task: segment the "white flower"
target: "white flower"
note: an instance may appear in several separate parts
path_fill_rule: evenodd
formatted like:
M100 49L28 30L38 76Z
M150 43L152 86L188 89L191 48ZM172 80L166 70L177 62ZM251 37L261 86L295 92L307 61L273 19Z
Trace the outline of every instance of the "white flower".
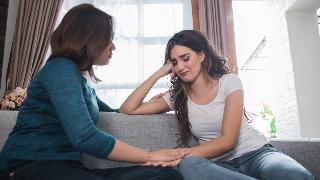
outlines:
M25 99L27 95L27 90L20 87L15 88L10 94L6 95L2 101L0 101L1 103L1 109L16 109L20 107Z
M16 91L23 91L23 88L19 87L18 88L17 86Z
M11 93L10 96L10 100L14 101L16 99L16 95L13 93Z
M13 93L17 96L23 96L23 95L25 92L25 90L20 87L17 87L14 92L16 93Z
M14 109L16 106L14 102L10 101L8 107L9 105L9 107Z

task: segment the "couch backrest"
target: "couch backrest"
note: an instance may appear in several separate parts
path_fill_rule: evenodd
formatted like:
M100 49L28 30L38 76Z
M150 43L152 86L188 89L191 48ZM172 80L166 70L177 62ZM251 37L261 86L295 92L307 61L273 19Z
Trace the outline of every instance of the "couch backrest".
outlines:
M0 111L0 148L1 150L3 146L8 136L8 135L12 130L15 124L17 115L17 112L13 111Z
M100 120L97 125L99 128L111 134L118 139L141 148L152 150L167 148L175 148L177 145L177 126L176 119L174 114L139 115L128 115L117 113L101 113ZM271 142L275 147L292 157L299 162L314 174L318 178L320 178L320 139L272 139ZM16 121L17 112L7 111L0 111L0 150L4 144ZM123 166L127 166L131 164L115 162L102 159L98 159L92 156L84 154L83 158L84 162L89 168L103 168ZM193 137L188 144L192 145L198 144Z
M166 148L173 148L177 147L176 124L176 120L173 114L140 115L128 115L117 113L101 113L100 116L101 116L97 126L104 131L105 131L112 135L118 139L141 148L150 150L154 150ZM16 121L17 112L13 111L0 111L0 149L2 148L9 134L14 126ZM88 167L95 168L102 168L122 166L128 166L129 164L125 163L121 163L108 161L103 159L99 159L89 155L84 154L83 158L84 162ZM191 139L189 144L194 144L197 142L193 139Z

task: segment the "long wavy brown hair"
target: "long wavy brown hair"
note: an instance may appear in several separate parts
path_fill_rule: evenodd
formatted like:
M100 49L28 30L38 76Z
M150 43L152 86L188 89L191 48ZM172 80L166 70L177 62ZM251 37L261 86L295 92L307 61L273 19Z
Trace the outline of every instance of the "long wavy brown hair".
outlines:
M96 8L90 4L81 4L74 7L68 11L57 28L53 32L51 36L50 42L52 53L48 60L51 60L55 57L65 57L71 60L79 67L80 71L88 72L92 80L96 81L100 81L95 75L92 68L95 60L100 57L103 52L106 48L111 42L114 34L113 29L113 17L106 13Z
M176 45L184 46L189 48L197 53L203 52L205 54L205 58L201 65L201 70L211 77L215 78L219 78L226 74L230 72L226 64L226 59L218 55L218 54L210 45L208 41L203 34L197 31L193 30L184 30L175 34L170 39L167 44L165 54L165 60L171 59L170 56L172 48ZM170 96L174 103L175 110L174 110L177 117L178 123L178 141L179 145L185 144L191 133L191 125L189 121L188 114L188 109L187 104L188 96L190 89L190 83L182 81L182 79L176 76L171 79L171 86L169 90Z

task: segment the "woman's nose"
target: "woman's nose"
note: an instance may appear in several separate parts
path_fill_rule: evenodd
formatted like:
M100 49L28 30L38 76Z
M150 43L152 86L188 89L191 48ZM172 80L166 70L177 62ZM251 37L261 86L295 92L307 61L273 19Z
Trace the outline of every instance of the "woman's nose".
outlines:
M178 62L177 64L177 68L178 72L183 72L184 68L184 67L183 63Z
M116 48L115 44L112 42L111 47L112 50L115 50Z

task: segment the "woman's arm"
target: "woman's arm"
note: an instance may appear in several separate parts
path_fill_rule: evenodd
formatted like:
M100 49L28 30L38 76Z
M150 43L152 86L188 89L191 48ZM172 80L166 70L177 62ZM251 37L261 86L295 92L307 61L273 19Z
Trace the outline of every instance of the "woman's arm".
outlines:
M147 102L143 102L144 99L150 90L157 81L162 77L166 75L171 72L172 68L172 64L171 63L167 63L162 67L154 73L145 81L137 88L133 91L120 107L119 112L129 114L148 114L161 113L169 111L170 109L166 102L161 98L157 98Z
M107 158L114 160L129 162L147 162L147 160L174 161L184 156L188 151L184 149L170 150L150 153L142 149L124 143L114 138L113 136L106 133L96 127L87 108L81 85L81 75L75 65L68 61L55 60L46 66L42 72L42 76L40 76L42 85L47 91L50 98L50 103L53 107L55 111L55 114L60 121L63 128L73 146L80 152L85 152L100 158Z
M115 146L114 147L110 154L108 155L107 159L112 160L127 162L142 163L154 162L158 162L159 164L160 165L169 163L173 161L179 160L185 156L186 155L190 153L190 149L185 148L171 149L166 149L157 151L149 152L145 150L135 147L120 141L121 140L116 140Z
M243 90L236 90L229 95L226 99L223 119L221 136L210 141L208 143L202 144L191 149L190 156L198 156L210 159L220 156L233 149L237 142L239 136L242 118L243 112L243 105L244 107L243 98Z

